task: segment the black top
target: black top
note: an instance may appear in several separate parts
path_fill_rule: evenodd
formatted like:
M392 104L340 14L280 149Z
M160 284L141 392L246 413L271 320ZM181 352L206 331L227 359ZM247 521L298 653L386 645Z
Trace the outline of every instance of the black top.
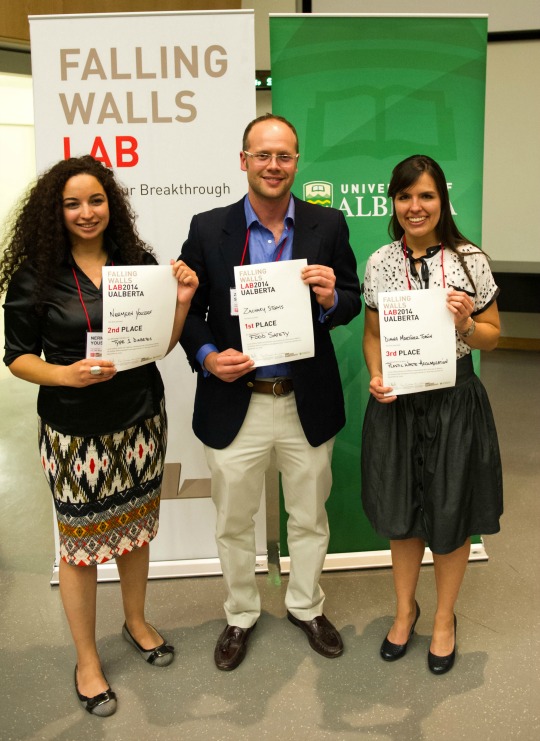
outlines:
M32 266L26 263L13 276L6 295L5 310L5 364L9 365L18 357L25 354L44 355L46 362L59 365L68 365L85 357L88 325L73 273L75 269L93 332L102 331L102 293L78 267L69 254L68 260L60 266L44 301L44 312L39 316L35 310L36 276ZM38 414L49 425L63 434L80 435L102 434L124 429L158 413L164 391L162 379L154 362L139 367L119 372L109 381L82 388L58 386L40 386L38 397ZM116 250L111 248L107 264L122 265L115 257ZM147 252L142 264L156 264L155 258Z

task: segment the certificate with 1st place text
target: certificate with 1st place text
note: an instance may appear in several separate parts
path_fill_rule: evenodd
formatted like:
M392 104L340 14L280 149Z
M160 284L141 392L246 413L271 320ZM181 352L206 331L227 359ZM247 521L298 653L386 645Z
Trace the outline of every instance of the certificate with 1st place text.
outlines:
M384 385L394 388L389 396L412 393L454 386L456 378L456 356L455 327L452 314L446 306L446 290L442 288L379 293L379 319L383 376Z
M177 282L172 274L171 267L158 265L142 266L106 266L102 268L103 310L103 344L102 357L115 363L117 369L121 371L161 359L166 354L170 341L174 319L177 293Z
M234 267L235 281L243 352L251 357L256 366L261 366L293 361L314 356L314 339L309 286L305 285L301 278L301 271L307 264L307 260L299 259Z

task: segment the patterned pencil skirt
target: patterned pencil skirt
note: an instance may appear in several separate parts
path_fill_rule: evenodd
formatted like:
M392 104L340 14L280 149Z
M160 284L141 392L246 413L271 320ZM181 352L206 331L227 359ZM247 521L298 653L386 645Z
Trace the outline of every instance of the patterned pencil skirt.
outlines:
M99 564L148 544L158 533L160 496L167 440L167 423L164 403L162 399L160 413L129 428L109 434L79 437L59 433L39 418L39 443L42 466L53 495L58 523L61 558L69 564L83 566Z

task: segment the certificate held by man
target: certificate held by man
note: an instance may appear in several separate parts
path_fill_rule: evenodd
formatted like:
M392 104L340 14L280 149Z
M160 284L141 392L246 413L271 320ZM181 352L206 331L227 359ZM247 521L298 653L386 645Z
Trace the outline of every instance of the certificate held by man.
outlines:
M297 360L314 356L314 340L309 288L301 279L301 270L308 264L305 259L281 261L235 267L236 294L243 352L251 357L256 366L269 365Z
M171 337L175 310L177 283L172 274L170 266L106 266L102 268L103 283L103 357L114 362L119 371L135 367L158 360L166 355Z
M446 387L455 386L456 370L455 329L452 315L446 306L446 289L438 288L414 291L379 292L379 321L384 385L393 387L388 396L412 393Z

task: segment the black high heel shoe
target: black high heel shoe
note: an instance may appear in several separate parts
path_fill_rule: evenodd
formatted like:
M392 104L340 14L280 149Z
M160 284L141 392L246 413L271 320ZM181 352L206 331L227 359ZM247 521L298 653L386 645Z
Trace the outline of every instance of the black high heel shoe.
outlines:
M456 648L457 619L454 613L454 649L448 656L438 656L429 651L428 652L428 666L430 671L434 674L441 675L451 670L455 662Z
M384 640L381 645L380 652L381 657L386 661L394 661L403 657L407 650L408 644L414 632L416 624L420 615L420 608L417 602L415 600L416 610L416 615L410 630L406 643L402 644L395 644L389 641L387 637Z
M77 677L77 667L76 665L74 675L75 688L79 700L84 709L91 714L103 717L107 717L112 715L116 712L117 706L117 698L115 693L109 686L107 690L93 697L89 697L82 695L79 691Z

